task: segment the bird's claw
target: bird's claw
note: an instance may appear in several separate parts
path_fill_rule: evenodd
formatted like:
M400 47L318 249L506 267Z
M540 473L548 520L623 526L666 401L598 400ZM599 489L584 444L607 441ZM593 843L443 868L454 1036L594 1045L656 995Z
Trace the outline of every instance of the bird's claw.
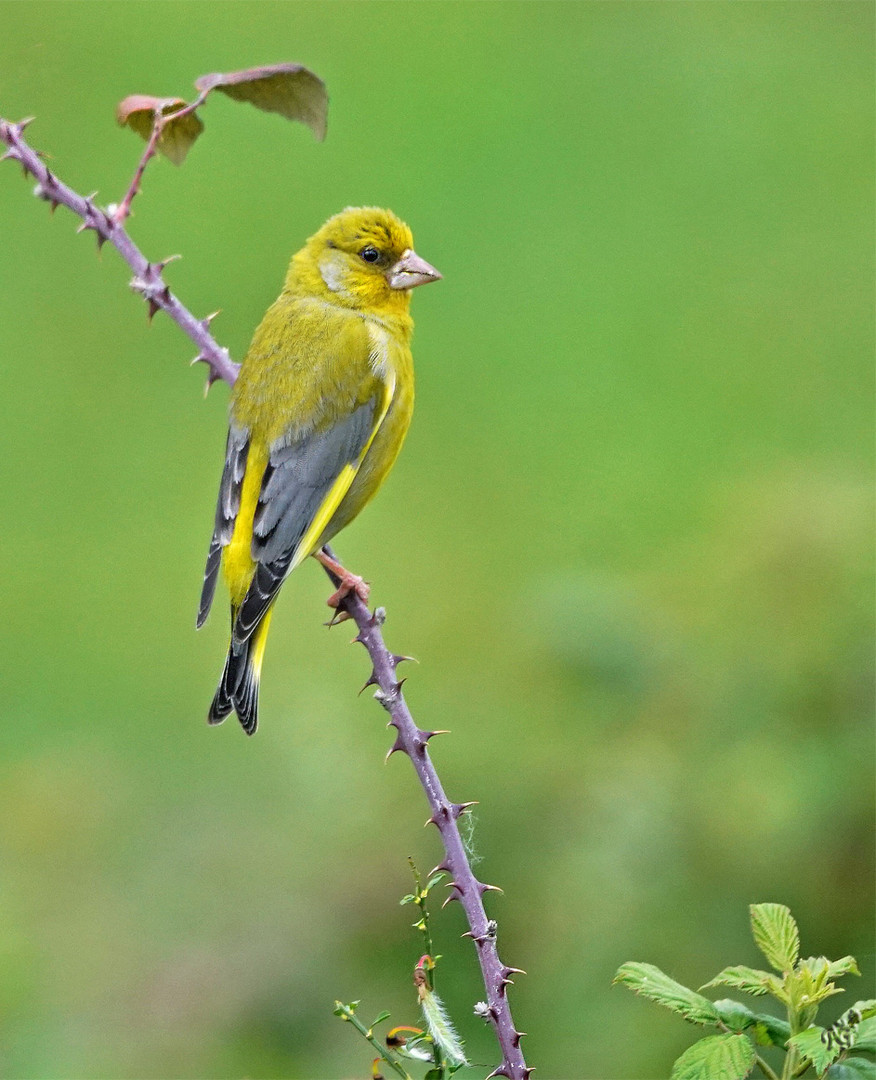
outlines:
M340 577L340 583L338 589L326 600L329 607L338 608L342 601L351 593L356 595L363 603L367 603L370 593L370 585L361 577L344 570ZM344 621L340 618L332 621Z

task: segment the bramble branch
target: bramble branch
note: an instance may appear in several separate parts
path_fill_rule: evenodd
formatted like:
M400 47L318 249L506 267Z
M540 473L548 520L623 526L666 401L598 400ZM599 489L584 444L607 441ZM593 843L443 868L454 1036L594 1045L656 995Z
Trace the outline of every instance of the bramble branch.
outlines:
M153 263L146 259L124 228L94 202L94 195L81 196L58 179L47 167L39 154L23 138L23 133L31 119L15 124L0 118L0 139L8 148L0 160L14 160L19 162L26 175L30 173L37 181L34 195L50 203L53 210L59 205L65 206L83 220L78 231L94 230L99 249L108 241L116 249L135 274L130 286L148 302L150 319L159 308L166 312L194 342L199 351L193 363L203 360L209 367L208 386L219 378L233 385L240 367L230 359L227 349L220 347L208 330L212 316L198 320L173 294L163 278L163 269L174 257Z
M487 918L483 903L484 893L498 888L479 881L472 871L457 821L474 804L449 801L428 752L428 741L441 732L421 730L415 723L402 693L403 680L396 679L397 667L405 658L388 651L381 630L386 614L381 607L373 612L352 592L340 604L356 623L359 632L355 640L365 645L374 668L365 686L376 686L374 697L384 707L397 734L388 756L400 750L410 758L431 809L430 823L437 827L446 853L436 869L451 874L449 902L456 899L462 906L470 928L467 934L474 941L486 991L486 1005L477 1012L492 1023L504 1059L490 1076L503 1076L511 1080L527 1080L532 1070L526 1065L520 1044L523 1034L514 1027L507 991L519 969L505 965L498 956L496 923ZM99 247L109 241L135 273L131 286L148 301L150 318L159 309L164 310L198 346L196 361L208 363L208 386L220 378L232 386L240 369L209 333L209 319L198 320L175 298L161 276L166 262L150 262L142 254L119 222L94 203L94 196L82 197L56 178L22 136L29 120L16 124L0 119L0 140L9 148L2 159L19 161L25 173L37 178L36 196L55 206L64 205L83 220L79 231L94 230ZM327 570L335 585L339 581Z

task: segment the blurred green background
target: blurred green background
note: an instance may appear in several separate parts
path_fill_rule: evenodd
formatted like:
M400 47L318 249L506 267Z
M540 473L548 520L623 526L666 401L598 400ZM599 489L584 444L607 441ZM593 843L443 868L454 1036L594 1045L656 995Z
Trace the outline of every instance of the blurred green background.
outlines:
M308 64L326 80L331 98L328 140L217 96L203 113L207 131L181 170L159 160L149 168L130 231L153 259L182 252L167 278L198 315L223 308L214 330L239 359L295 248L332 213L349 204L388 204L413 225L419 252L445 273L442 284L414 295L419 404L407 446L382 496L335 545L348 564L371 579L391 647L419 657L406 689L420 724L453 730L433 751L451 798L480 800L472 837L481 875L506 891L489 899L505 961L524 968L512 1005L542 1078L664 1077L694 1029L609 983L623 960L648 960L697 987L727 963L759 963L746 926L750 901L787 902L800 920L805 953L857 954L866 979L835 1001L834 1015L873 991L872 470L873 251L872 238L873 6L868 3L2 3L0 115L38 115L28 135L64 180L108 203L122 196L143 144L114 125L114 104L130 92L187 96L197 75L290 59ZM0 169L4 621L0 737L0 1072L9 1077L365 1077L369 1048L330 1014L336 996L416 1021L410 973L420 944L399 898L409 887L408 854L427 870L441 855L408 761L397 755L384 767L385 716L359 688L369 669L346 628L325 630L327 579L314 563L287 584L267 651L258 737L202 722L224 655L227 627L221 614L196 636L194 620L225 440L226 387L202 400L203 370L186 366L194 348L163 315L149 328L122 261L30 196L31 186L10 163ZM440 986L478 1064L495 1066L495 1044L470 1007L484 994L456 905L434 915Z

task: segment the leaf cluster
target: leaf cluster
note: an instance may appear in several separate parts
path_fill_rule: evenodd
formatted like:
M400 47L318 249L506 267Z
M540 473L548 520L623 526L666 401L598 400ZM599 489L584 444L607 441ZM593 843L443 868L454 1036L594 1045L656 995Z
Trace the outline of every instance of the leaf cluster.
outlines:
M751 928L755 943L773 970L760 970L742 965L727 967L699 989L729 987L755 997L769 995L784 1006L788 1019L753 1011L743 1003L730 999L713 1001L677 982L654 965L632 962L622 965L613 980L698 1025L716 1027L720 1033L703 1037L680 1056L674 1064L670 1080L745 1080L757 1067L767 1080L779 1080L779 1076L759 1053L758 1048L774 1047L784 1053L781 1080L790 1080L813 1073L821 1080L876 1080L876 1063L860 1054L876 1052L876 999L858 1002L827 1029L814 1023L820 1004L830 996L842 992L834 980L848 974L860 975L854 957L846 956L833 962L822 956L801 958L798 926L789 909L782 904L766 903L750 907Z
M126 97L117 107L116 116L120 125L129 127L148 142L158 129L156 150L176 165L181 165L191 148L205 128L198 111L212 92L219 92L234 100L248 102L263 111L277 113L289 120L307 124L320 142L325 138L328 99L324 83L313 72L299 64L285 63L226 73L214 73L200 77L194 83L199 95L192 103L173 96L163 98L139 94Z

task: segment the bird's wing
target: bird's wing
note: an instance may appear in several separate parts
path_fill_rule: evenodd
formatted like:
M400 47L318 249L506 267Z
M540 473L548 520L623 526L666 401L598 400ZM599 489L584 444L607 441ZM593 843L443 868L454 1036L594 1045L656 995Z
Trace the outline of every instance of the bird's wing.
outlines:
M197 621L198 629L202 626L209 612L214 596L221 559L222 548L230 542L240 505L242 488L249 448L249 437L245 430L231 425L228 434L225 463L218 496L214 530L208 553Z
M392 403L395 385L393 380L383 383L372 397L323 431L312 431L304 436L278 439L271 447L253 522L252 555L257 564L250 586L238 612L234 628L234 639L241 642L250 636L271 604L285 577L312 552L350 487Z

